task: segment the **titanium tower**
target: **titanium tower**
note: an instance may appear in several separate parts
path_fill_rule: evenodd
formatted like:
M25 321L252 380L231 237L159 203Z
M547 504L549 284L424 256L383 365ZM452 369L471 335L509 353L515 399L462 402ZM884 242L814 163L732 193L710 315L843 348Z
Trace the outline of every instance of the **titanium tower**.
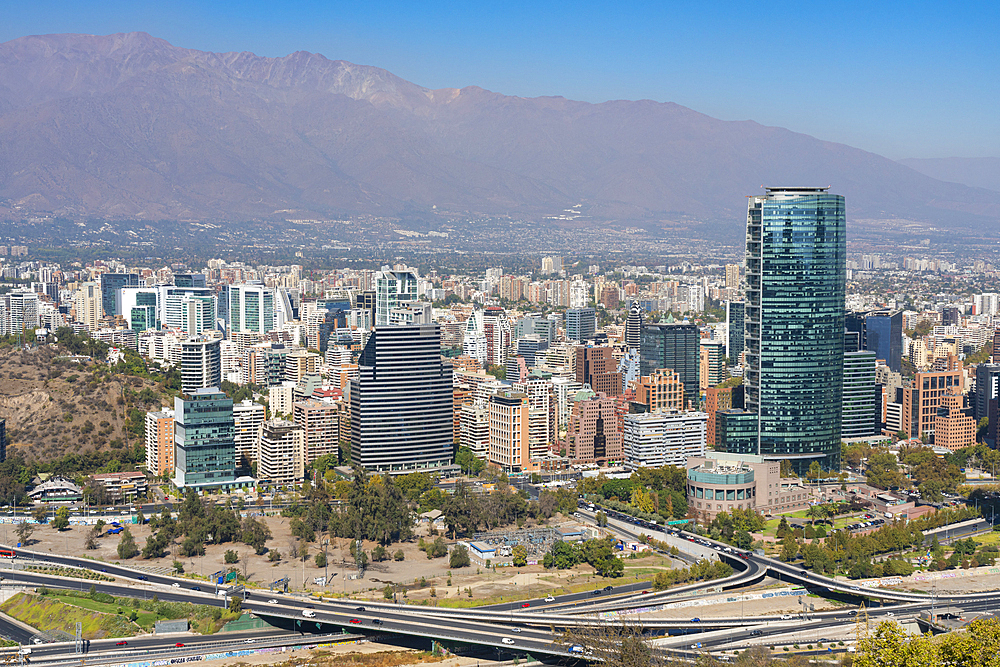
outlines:
M758 451L765 459L790 460L796 472L803 474L815 460L826 470L840 470L840 456L844 355L844 316L846 269L846 225L844 197L828 193L828 188L766 188L766 195L749 197L747 221L746 369L745 376L747 409L758 413Z

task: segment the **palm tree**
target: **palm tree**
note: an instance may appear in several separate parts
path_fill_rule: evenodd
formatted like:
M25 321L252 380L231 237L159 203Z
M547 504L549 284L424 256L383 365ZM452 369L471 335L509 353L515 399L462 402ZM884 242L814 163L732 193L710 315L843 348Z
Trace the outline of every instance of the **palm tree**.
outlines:
M825 509L820 505L811 505L807 508L806 513L807 517L810 518L812 526L815 526L815 522L817 518L822 518L826 516Z

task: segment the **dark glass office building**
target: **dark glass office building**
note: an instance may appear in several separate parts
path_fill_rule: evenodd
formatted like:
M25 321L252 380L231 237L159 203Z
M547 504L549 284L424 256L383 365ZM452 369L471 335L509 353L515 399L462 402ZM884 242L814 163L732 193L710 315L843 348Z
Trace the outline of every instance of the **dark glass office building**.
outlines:
M746 360L745 378L747 409L758 413L758 452L768 460L790 460L797 473L805 473L813 460L829 471L840 469L841 418L843 387L846 261L846 226L844 197L828 193L827 188L766 188L766 194L748 199L747 233Z
M442 360L440 353L440 333L438 324L377 326L369 338L359 359L359 377L350 383L352 462L376 471L399 472L427 469L448 465L452 461L453 443L453 397L451 364Z
M753 412L749 412L739 409L732 409L715 412L715 451L737 454L757 454L758 426L758 415Z
M876 436L879 432L880 412L879 407L881 392L876 383L876 353L870 351L863 350L844 352L844 381L841 438L845 439Z
M105 273L100 276L100 284L103 316L113 316L121 314L117 312L116 298L118 290L127 287L139 287L139 278L138 274L117 274Z
M849 331L859 333L861 349L875 352L877 359L884 360L891 371L896 372L901 372L902 349L902 311L891 312L887 310L867 312L847 312L845 319L845 328Z
M642 324L640 335L640 371L642 376L649 376L655 369L668 368L676 372L684 386L685 403L696 410L699 406L700 336L696 325L691 323L670 323Z
M739 358L745 348L744 335L745 337L745 303L738 301L732 301L726 303L727 323L727 356L730 360L731 364L735 366L739 363Z
M596 309L587 307L585 308L575 308L566 310L566 338L580 342L584 342L593 338L596 332Z

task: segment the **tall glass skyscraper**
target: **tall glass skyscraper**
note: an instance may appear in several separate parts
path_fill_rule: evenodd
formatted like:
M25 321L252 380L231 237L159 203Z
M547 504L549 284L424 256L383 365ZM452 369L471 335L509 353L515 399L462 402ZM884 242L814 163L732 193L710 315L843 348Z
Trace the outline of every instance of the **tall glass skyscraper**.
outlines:
M451 463L454 437L452 371L451 363L442 361L440 350L440 332L438 323L394 326L378 326L371 334L359 359L359 377L350 382L351 432L351 457L353 463L381 472L409 471L437 468Z
M843 385L846 260L846 225L844 197L828 193L828 188L766 188L766 195L749 198L747 221L746 371L745 376L747 410L758 412L759 453L767 459L791 461L796 471L804 474L814 460L827 470L840 469L841 418Z

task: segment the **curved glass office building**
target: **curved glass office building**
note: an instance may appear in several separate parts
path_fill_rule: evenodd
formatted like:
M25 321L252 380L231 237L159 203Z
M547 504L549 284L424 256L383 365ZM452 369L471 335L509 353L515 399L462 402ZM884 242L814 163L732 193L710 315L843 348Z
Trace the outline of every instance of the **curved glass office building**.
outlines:
M745 335L747 368L745 372L746 408L759 414L759 454L766 459L791 461L797 472L804 473L815 460L826 470L839 470L843 381L846 257L846 226L844 197L828 193L828 188L766 188L766 195L749 198L747 221L747 285Z

